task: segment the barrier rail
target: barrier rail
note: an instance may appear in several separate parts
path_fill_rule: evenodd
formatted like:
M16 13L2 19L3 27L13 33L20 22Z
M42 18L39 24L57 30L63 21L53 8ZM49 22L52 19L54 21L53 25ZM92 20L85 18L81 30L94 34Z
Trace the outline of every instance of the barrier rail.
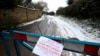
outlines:
M27 48L28 50L32 51L34 47L33 47L25 42L26 41L33 42L35 44L41 35L42 36L58 41L61 42L64 46L64 50L72 51L73 52L82 53L94 56L96 56L100 55L100 43L90 42L86 41L82 41L73 39L68 39L55 36L48 36L39 34L26 32L19 31L13 30L15 31L11 31L7 32L7 31L0 32L0 36L4 45L5 51L6 49L7 56L10 56L10 49L8 47L8 43L7 45L6 39L13 39L14 41L15 48L16 50L17 56L21 56L19 46L18 44L20 44Z

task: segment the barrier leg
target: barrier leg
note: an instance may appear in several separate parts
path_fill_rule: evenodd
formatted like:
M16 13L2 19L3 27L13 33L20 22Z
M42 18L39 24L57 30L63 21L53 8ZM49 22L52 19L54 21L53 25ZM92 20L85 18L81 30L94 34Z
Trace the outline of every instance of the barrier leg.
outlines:
M7 56L11 56L10 50L6 39L3 37L1 33L0 32L0 37L2 41L5 51Z
M25 47L29 50L32 51L33 49L33 47L25 42L24 41L20 41L20 44Z
M17 56L21 56L21 54L20 49L18 44L18 40L14 40L14 44Z

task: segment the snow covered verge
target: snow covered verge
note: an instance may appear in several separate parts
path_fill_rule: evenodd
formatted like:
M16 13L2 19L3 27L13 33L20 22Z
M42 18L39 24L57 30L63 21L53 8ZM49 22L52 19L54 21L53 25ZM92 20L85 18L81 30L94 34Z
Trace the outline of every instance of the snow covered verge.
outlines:
M92 19L86 19L80 20L73 18L62 18L63 20L69 24L71 24L69 25L75 28L75 29L79 31L86 37L85 41L95 42L99 42L100 44L100 27L99 29L100 24L98 22L94 22L90 20ZM80 34L78 32L76 34ZM98 20L97 19L97 21L98 21ZM78 35L78 36L79 36L80 35ZM81 39L80 38L80 40L81 40Z

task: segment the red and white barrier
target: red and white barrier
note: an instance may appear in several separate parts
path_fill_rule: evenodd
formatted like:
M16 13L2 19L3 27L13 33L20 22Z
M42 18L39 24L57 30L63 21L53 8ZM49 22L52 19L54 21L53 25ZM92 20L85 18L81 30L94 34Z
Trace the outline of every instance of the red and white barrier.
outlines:
M68 50L72 50L78 52L84 53L85 54L89 54L95 56L96 56L100 55L100 46L96 46L83 44L72 43L66 42L65 44L64 42L64 47L68 49Z
M18 33L14 33L13 38L14 36L14 40L19 40L28 41L32 41L37 42L38 38L36 37L23 34Z
M68 49L69 50L75 51L76 52L80 52L85 54L89 54L95 56L99 56L100 54L100 46L89 45L85 44L81 44L68 42L64 42L63 45L64 43L64 48ZM38 40L38 38L36 37L29 36L24 34L16 33L14 33L14 40L20 40L29 41L33 41L37 42Z

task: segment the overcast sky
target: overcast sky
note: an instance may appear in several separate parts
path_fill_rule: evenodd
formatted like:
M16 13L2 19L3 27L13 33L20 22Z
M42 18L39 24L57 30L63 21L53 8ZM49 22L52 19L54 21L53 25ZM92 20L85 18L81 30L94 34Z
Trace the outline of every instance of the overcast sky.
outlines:
M59 7L63 7L67 6L67 5L66 1L68 0L32 0L32 2L36 2L41 1L47 2L49 10L50 11L56 11Z

